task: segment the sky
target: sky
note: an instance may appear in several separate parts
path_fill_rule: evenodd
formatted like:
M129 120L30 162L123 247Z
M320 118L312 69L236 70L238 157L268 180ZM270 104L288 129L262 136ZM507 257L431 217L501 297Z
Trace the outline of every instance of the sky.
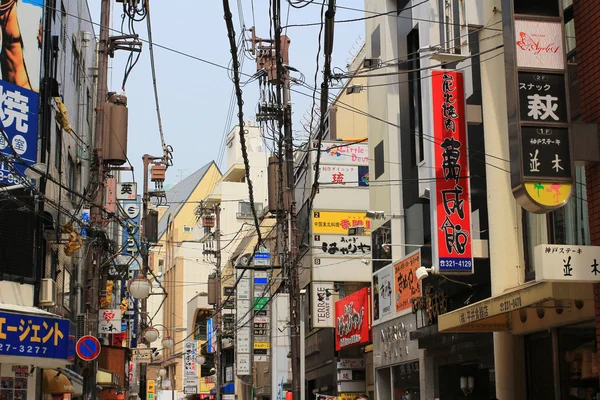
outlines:
M233 86L226 70L156 46L154 50L159 97L165 142L173 147L174 164L167 172L166 184L173 184L216 158L220 151L222 137L236 125L237 109L232 123L226 127L226 118ZM230 65L231 56L221 0L180 0L176 1L150 0L150 11L154 44L170 48L224 66ZM134 167L135 177L141 189L142 177L142 155L147 154L158 156L162 155L153 91L148 43L144 43L140 59L130 75L124 93L128 96L129 118L128 156ZM309 85L314 85L319 26L307 27L291 27L286 31L291 40L289 64L304 74ZM362 45L364 38L364 21L335 24L335 30L332 67L338 67L344 70ZM258 37L269 38L269 0L230 0L236 36L240 35L240 21L238 3L242 5L244 25L249 28L255 24ZM305 96L292 92L293 130L302 130L301 121L311 107L313 93L308 89L296 88L311 96ZM321 8L319 0L301 9L290 8L288 24L319 23ZM127 53L120 50L111 62L109 74L109 90L120 93ZM253 82L243 87L244 120L254 119L258 95L258 82ZM365 13L337 8L336 20L362 18ZM120 31L122 10L118 4L113 3L113 28ZM100 0L88 1L94 22L100 22ZM364 0L338 0L338 5L364 10ZM256 72L255 60L245 59L243 72L251 75ZM286 24L289 6L286 0L281 0L282 26ZM147 39L146 21L136 24L136 30L142 39ZM317 86L321 85L323 61L321 57Z

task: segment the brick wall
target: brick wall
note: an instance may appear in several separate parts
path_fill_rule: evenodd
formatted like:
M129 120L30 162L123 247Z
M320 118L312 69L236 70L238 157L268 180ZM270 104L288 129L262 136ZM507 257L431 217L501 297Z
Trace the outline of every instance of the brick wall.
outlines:
M600 5L600 0L574 0L574 12L576 35L576 58L578 66L578 76L580 95L581 118L584 123L600 122L600 64L598 60L598 51L600 47ZM600 245L600 165L591 165L586 167L586 173L591 245ZM594 289L595 313L598 352L600 353L600 284L595 284Z

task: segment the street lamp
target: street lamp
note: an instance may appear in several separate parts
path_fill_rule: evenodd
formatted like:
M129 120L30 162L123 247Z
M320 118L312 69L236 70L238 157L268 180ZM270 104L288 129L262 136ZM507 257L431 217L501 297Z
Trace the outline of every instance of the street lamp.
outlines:
M175 343L174 339L170 335L169 329L165 326L161 324L157 324L147 328L144 332L144 338L149 342L153 342L157 340L160 336L159 331L155 328L162 327L166 331L166 335L162 342L162 346L166 349L170 349L174 347Z
M203 365L206 361L206 360L205 356L201 355L197 355L196 360L197 363L201 365Z
M144 332L144 338L150 343L151 343L155 341L159 338L159 332L156 328L152 327L148 327Z
M164 378L167 374L167 370L164 368L160 368L158 372L159 375Z
M129 281L128 286L128 290L134 298L141 299L146 299L150 294L151 290L151 286L150 281L146 278L141 276L137 276Z

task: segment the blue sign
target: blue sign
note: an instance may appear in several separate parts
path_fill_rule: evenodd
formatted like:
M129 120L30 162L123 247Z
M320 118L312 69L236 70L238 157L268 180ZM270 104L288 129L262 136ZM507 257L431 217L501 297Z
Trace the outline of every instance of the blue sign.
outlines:
M257 285L264 285L268 284L268 278L266 277L255 277L254 280L254 284Z
M25 179L25 169L36 162L37 156L38 122L39 94L32 90L27 89L5 81L0 81L0 120L6 137L0 132L0 152L4 156L0 161L0 183L7 185L21 184ZM3 158L15 159L15 152L18 159L16 162L8 161Z
M65 360L69 359L69 321L56 318L41 316L0 312L0 355L5 355L44 358L61 359Z
M213 352L213 347L212 343L213 339L213 325L212 318L208 318L210 319L207 319L207 350L208 354Z

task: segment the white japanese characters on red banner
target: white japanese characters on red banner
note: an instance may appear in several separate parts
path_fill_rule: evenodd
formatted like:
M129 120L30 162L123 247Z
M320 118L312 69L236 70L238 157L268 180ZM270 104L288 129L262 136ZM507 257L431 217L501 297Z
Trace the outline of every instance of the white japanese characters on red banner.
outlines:
M537 245L534 251L534 263L537 281L560 281L583 282L593 282L600 281L600 246L555 245L547 244Z
M98 327L99 333L109 334L122 333L122 316L121 309L119 308L117 309L104 309L99 311L99 322Z
M197 364L196 360L198 353L198 346L196 340L186 340L184 343L184 377L197 377L198 375Z

